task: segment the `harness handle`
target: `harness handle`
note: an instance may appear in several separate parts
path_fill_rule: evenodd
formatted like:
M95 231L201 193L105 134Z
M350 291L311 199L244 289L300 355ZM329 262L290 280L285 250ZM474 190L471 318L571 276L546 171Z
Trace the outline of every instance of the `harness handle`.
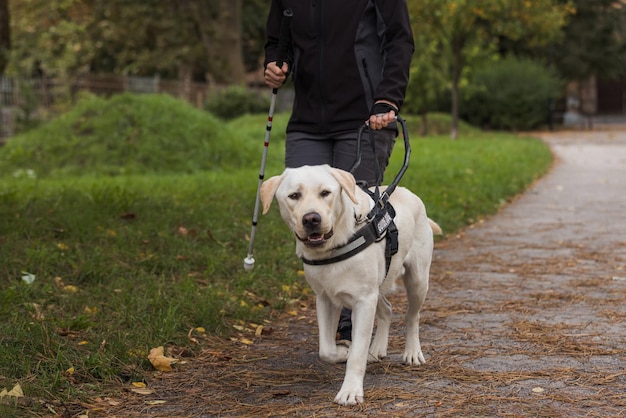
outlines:
M405 120L397 114L396 119L402 127L403 137L405 149L405 153L403 165L391 183L376 202L382 207L387 203L391 195L406 172L409 164L411 149L407 126ZM352 174L361 163L361 146L363 133L366 128L369 128L369 123L366 122L359 128L357 136L356 159L350 171ZM374 153L374 159L376 162L378 168L377 172L379 172L378 161ZM375 148L373 139L370 137L373 145L373 149ZM376 185L376 193L378 196L378 185Z

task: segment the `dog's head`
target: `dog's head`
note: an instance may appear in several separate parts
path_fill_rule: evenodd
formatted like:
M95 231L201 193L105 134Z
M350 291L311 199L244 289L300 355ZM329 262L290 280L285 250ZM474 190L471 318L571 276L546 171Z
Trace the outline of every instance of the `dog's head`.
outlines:
M335 242L345 241L354 232L349 223L354 220L353 206L359 203L356 196L356 183L354 177L348 172L325 165L318 166L305 166L297 168L288 168L279 176L269 178L262 184L260 195L264 214L268 212L272 199L276 198L279 205L281 215L289 227L295 234L299 242L309 249L315 249L326 250L333 247Z

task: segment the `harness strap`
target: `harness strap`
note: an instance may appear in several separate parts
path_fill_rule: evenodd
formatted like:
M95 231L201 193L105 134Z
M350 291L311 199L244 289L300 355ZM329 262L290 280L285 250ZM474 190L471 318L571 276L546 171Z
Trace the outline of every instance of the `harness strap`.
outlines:
M303 263L310 265L326 265L345 260L362 251L374 242L377 242L384 238L386 239L385 251L386 269L385 276L388 273L392 257L398 252L398 230L394 222L395 212L393 206L387 202L381 207L376 205L370 216L375 210L375 214L365 226L358 230L352 238L344 245L331 250L329 258L315 260L310 260L302 257ZM365 190L372 196L372 192Z
M371 222L355 233L355 235L345 245L334 249L330 252L330 257L317 260L310 260L303 257L302 259L303 263L311 265L325 265L345 260L360 252L379 239Z

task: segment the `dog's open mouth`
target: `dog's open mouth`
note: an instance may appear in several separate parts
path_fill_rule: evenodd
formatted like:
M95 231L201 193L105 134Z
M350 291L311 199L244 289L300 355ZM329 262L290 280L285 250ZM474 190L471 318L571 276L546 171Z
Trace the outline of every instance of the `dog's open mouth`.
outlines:
M312 233L306 237L302 238L296 234L296 237L301 241L308 247L318 247L324 245L328 239L330 239L333 235L333 230L332 230L325 234L316 233Z

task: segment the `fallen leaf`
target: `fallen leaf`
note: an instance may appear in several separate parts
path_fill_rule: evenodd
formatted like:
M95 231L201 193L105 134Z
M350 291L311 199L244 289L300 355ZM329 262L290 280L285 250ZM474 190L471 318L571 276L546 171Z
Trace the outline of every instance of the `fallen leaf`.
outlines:
M84 311L87 315L88 314L92 315L98 312L98 308L96 307L90 308L92 307L86 306L85 305Z
M138 381L136 382L131 382L132 386L139 388L145 388L146 386L147 385L143 382L138 382Z
M120 214L120 218L127 220L131 220L136 218L136 214L131 212L127 212L129 213L125 213L121 215Z
M252 345L254 344L253 341L247 338L244 337L239 339L240 342L246 345Z
M255 332L255 336L258 337L260 337L262 335L263 329L264 328L263 325L258 325L256 328Z
M4 398L5 397L10 397L19 398L24 396L24 394L20 385L16 384L10 391L7 391L5 387L0 393L0 399Z
M149 405L157 405L164 404L167 402L164 400L153 400L145 402L147 403L145 404Z
M63 291L67 292L68 293L77 293L79 288L73 285L67 285L63 287Z
M28 272L22 271L22 275L21 279L27 284L29 285L33 283L35 281L36 277L34 274Z
M532 392L535 393L540 394L538 393L543 393L545 390L543 388L539 387L536 387L532 389Z
M66 370L66 372L69 376L70 375L74 374L75 370L75 368L73 367L71 367Z
M130 390L134 393L140 394L143 395L149 395L154 393L154 391L150 389L144 388L131 388Z
M206 329L202 327L196 327L195 330L196 331L199 333L206 333Z
M34 320L40 320L40 321L45 319L45 316L41 310L41 306L39 304L35 303L33 303L32 306L35 312L35 313L31 315Z
M192 334L194 330L194 328L191 328L188 333L188 339L192 342L196 344L200 344L199 343L198 339L192 336Z
M148 357L149 360L156 369L160 371L171 371L172 369L171 365L177 362L177 359L172 358L164 356L164 346L160 346L150 350Z

